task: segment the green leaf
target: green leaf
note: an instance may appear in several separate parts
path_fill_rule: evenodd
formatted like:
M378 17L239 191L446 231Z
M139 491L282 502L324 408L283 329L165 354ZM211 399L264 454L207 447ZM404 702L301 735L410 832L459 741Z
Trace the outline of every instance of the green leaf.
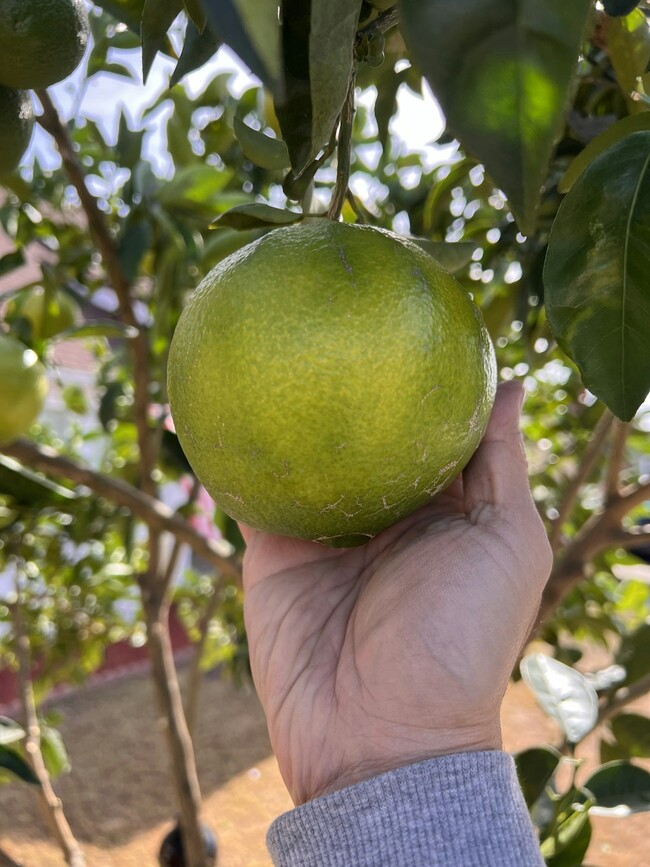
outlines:
M207 20L207 16L200 0L183 0L183 4L187 13L189 19L188 24L191 22L199 32L203 32L205 28Z
M294 175L298 177L330 140L347 93L353 62L353 49L361 4L360 0L331 0L325 3L308 0L286 0L283 4L282 45L283 71L282 92L276 96L275 110L290 156Z
M272 170L288 168L290 163L287 147L282 140L272 138L250 127L237 117L235 117L233 123L234 132L245 156L256 165L262 168Z
M620 86L628 98L628 107L633 113L643 108L641 104L631 98L631 94L637 90L637 80L647 69L650 58L650 32L644 13L639 9L635 9L631 14L611 21L607 30L608 50L610 59Z
M531 748L517 753L513 756L516 765L517 773L526 803L529 808L538 800L559 764L561 760L561 754L552 747Z
M643 758L650 758L650 719L639 714L625 713L617 716L611 720L610 725L613 733L617 741L626 751L630 757Z
M620 815L630 813L650 811L650 773L642 768L623 761L615 761L601 767L585 782L584 787L592 793L596 799L598 808L614 809L619 808Z
M568 741L576 744L589 733L596 724L598 713L598 698L596 692L583 675L577 671L550 657L539 653L525 656L520 665L521 676L533 692L542 709L560 725Z
M203 4L216 34L235 51L243 62L272 92L276 92L281 75L279 10L279 0L203 0Z
M128 120L122 111L120 118L117 143L116 148L121 165L132 169L140 159L144 134L144 130L131 130L128 125Z
M625 668L626 676L622 685L629 685L636 682L650 673L650 623L644 623L634 631L623 637L614 661Z
M145 0L142 16L141 26L142 42L142 59L143 81L146 83L151 67L159 50L164 46L167 31L183 7L181 0Z
M124 274L129 283L133 282L138 275L139 267L142 260L152 243L152 227L148 220L135 218L126 222L119 240L117 254Z
M561 130L585 26L592 0L547 0L543 3L533 0L454 0L402 0L403 28L406 42L416 61L427 77L444 111L449 130L461 141L463 148L483 163L496 185L505 191L522 233L531 234L535 227L537 207L555 140Z
M73 339L81 339L91 337L120 338L131 339L137 335L137 329L132 326L126 325L117 320L86 320L84 323L74 326L56 335L50 342L62 342Z
M46 768L50 777L55 778L61 774L69 773L71 769L71 765L67 751L61 735L57 729L45 725L41 725L41 750Z
M21 755L10 748L5 746L0 746L0 768L10 772L26 783L34 785L39 785L39 781L29 765Z
M201 33L193 22L189 21L187 27L182 51L177 64L170 79L170 88L178 83L184 76L197 69L210 60L218 49L221 43L210 27L205 27Z
M17 723L8 717L0 716L0 746L6 746L12 743L22 740L26 734L24 729Z
M571 813L560 824L555 833L544 840L541 845L541 852L546 862L547 867L575 867L582 864L584 856L591 840L592 828L587 808L582 808Z
M303 220L303 214L277 208L261 203L254 203L236 206L222 214L210 225L214 228L228 228L243 230L266 227L276 227L282 225L289 225Z
M412 238L413 241L435 259L444 268L449 272L454 273L459 271L471 262L473 253L477 248L477 244L465 241L453 242L432 241L428 239Z
M612 17L616 17L629 14L638 4L640 0L603 0L603 4L606 14Z
M0 495L9 495L16 504L25 506L42 508L47 506L56 505L60 506L78 499L78 495L74 492L67 489L34 472L7 455L0 454Z
M600 761L603 764L618 760L626 760L630 758L629 752L622 747L616 742L611 742L601 738L600 745Z
M220 172L213 166L199 163L191 166L187 166L177 171L172 180L162 187L159 194L159 201L163 206L172 211L206 220L210 220L219 212L225 186L231 178L231 173L227 171Z
M593 139L589 143L572 162L557 186L560 193L567 193L582 173L595 158L608 148L630 133L646 130L650 130L650 111L625 117L612 125Z
M623 421L630 421L650 390L650 355L647 350L647 324L650 320L650 294L647 276L650 270L650 132L636 132L623 139L603 153L585 170L561 205L551 232L544 272L546 313L554 336L560 346L578 365L585 385Z
M25 260L22 248L16 250L0 257L0 278L25 264ZM3 299L5 297L3 293Z

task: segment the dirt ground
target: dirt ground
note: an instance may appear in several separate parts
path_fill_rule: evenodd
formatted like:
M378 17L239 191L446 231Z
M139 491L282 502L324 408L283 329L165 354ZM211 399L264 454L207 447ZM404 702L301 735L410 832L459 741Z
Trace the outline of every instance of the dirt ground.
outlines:
M56 707L63 717L61 728L71 756L73 771L55 783L70 822L87 855L88 867L155 867L157 850L174 814L174 799L169 780L163 728L146 674L125 680L89 687L58 701ZM239 690L230 683L211 676L205 683L197 747L206 818L219 837L221 867L268 867L270 863L264 843L266 829L275 816L292 807L271 752L261 709L252 690ZM30 788L22 784L0 787L0 847L24 867L60 867L65 863L48 835ZM650 867L650 813L620 819L595 818L595 833L585 863L592 867ZM540 711L523 683L512 686L504 704L503 723L505 746L511 750L558 741L558 730ZM579 754L587 759L586 774L595 759L598 737L591 737ZM636 708L650 715L650 700L647 696Z

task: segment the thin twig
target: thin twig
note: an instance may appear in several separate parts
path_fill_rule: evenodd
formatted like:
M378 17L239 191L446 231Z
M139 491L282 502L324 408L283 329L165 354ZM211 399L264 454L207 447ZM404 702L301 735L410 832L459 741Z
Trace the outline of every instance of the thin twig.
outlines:
M375 36L385 33L400 23L400 16L398 7L394 6L381 12L379 16L359 30L359 35L365 36L369 40Z
M178 537L176 537L171 551L168 560L165 572L161 584L161 590L163 594L167 593L169 587L176 571L179 557L183 547L187 543ZM191 489L185 506L193 505L196 500L201 489L201 484L197 478L194 478L193 484Z
M598 722L601 723L615 715L621 708L635 700L644 696L650 692L650 674L649 674L627 687L624 687L616 691L612 699L605 703L601 708L598 715Z
M137 330L137 334L127 343L132 357L134 384L134 409L142 473L142 487L145 493L155 496L155 484L153 478L155 458L152 452L151 433L148 420L149 392L149 357L147 343L134 314L129 284L120 262L117 247L105 216L87 187L84 169L74 148L68 129L63 123L47 91L39 88L36 93L44 112L37 118L40 125L54 138L67 174L78 195L87 219L90 233L101 255L109 281L117 296L121 321Z
M155 531L171 533L190 546L195 553L210 563L216 569L241 584L241 578L238 557L234 555L225 555L216 543L201 536L180 516L174 513L167 505L117 478L109 477L80 465L45 446L38 446L26 440L18 440L10 445L1 447L4 453L17 459L34 470L86 487L116 505L124 507Z
M606 502L618 496L619 490L619 478L625 455L625 449L629 428L628 424L615 419L613 425L613 432L611 444L611 449L607 467L605 482L605 498Z
M61 849L66 862L71 867L85 867L86 861L83 852L70 827L63 811L62 802L53 789L45 764L41 748L41 732L37 714L33 686L31 678L31 656L29 639L26 632L22 611L24 600L23 590L19 577L19 568L16 564L16 592L17 600L12 609L16 639L15 644L18 663L18 678L26 732L25 747L31 768L39 782L37 793L44 814Z
M357 217L359 223L363 224L367 224L368 222L366 215L364 211L353 194L349 188L348 188L346 192L346 198L352 209Z
M202 678L201 662L204 654L205 647L209 633L209 626L221 601L220 595L215 581L214 591L199 625L200 637L194 649L189 669L187 684L185 705L188 728L194 741L198 714L200 691L200 686Z
M614 546L627 547L628 539L633 546L635 534L622 535L621 520L637 505L650 497L650 481L636 486L629 486L607 504L603 511L593 515L567 545L552 572L543 594L538 621L528 641L540 630L544 622L553 612L563 599L584 577L588 565L597 554Z
M352 136L352 130L354 115L354 105L356 70L353 62L346 97L342 108L338 136L337 165L336 183L327 215L329 220L338 220L347 194L350 171Z
M562 528L573 508L581 488L591 475L599 459L603 445L614 420L613 416L609 410L605 409L598 422L593 434L586 447L575 474L567 486L558 509L558 516L554 519L549 536L549 540L554 553L560 547Z

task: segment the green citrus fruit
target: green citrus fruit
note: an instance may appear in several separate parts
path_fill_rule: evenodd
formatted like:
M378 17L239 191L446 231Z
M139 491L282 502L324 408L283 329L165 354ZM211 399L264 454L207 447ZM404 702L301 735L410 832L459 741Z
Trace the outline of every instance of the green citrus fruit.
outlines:
M9 304L7 312L8 318L23 317L30 321L33 339L50 339L73 325L75 321L78 306L65 292L52 292L46 293L42 287L37 287L21 293Z
M179 440L194 470L218 505L231 516L266 531L321 541L335 547L361 544L422 504L451 481L468 461L484 433L496 390L495 354L480 314L464 289L433 259L413 243L386 231L316 219L269 233L222 261L203 281L184 310L172 340L168 369L169 400Z
M81 60L88 41L89 26L84 0L0 0L0 83L8 87L21 88L40 88L47 87L63 79L73 72Z
M39 361L35 352L10 336L0 335L0 444L8 443L25 432L40 414L48 389L48 384L43 365Z
M18 165L29 144L34 124L32 102L28 92L0 86L0 176L10 174Z

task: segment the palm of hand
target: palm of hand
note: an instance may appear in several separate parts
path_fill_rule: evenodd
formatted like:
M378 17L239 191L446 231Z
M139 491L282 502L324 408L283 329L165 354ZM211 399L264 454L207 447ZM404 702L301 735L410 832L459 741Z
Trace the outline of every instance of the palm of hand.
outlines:
M513 494L511 477L506 483L493 475L496 459L505 457L503 431L508 429L508 401L514 390L504 391L479 454L453 486L432 502L359 549L332 550L313 543L246 530L249 544L245 558L246 618L254 680L266 714L272 743L286 784L296 804L403 764L446 753L500 747L499 708L511 671L536 612L549 564L547 543L525 482L521 491L521 446L515 438L520 467L502 465L520 486L507 503L498 503L503 494Z

